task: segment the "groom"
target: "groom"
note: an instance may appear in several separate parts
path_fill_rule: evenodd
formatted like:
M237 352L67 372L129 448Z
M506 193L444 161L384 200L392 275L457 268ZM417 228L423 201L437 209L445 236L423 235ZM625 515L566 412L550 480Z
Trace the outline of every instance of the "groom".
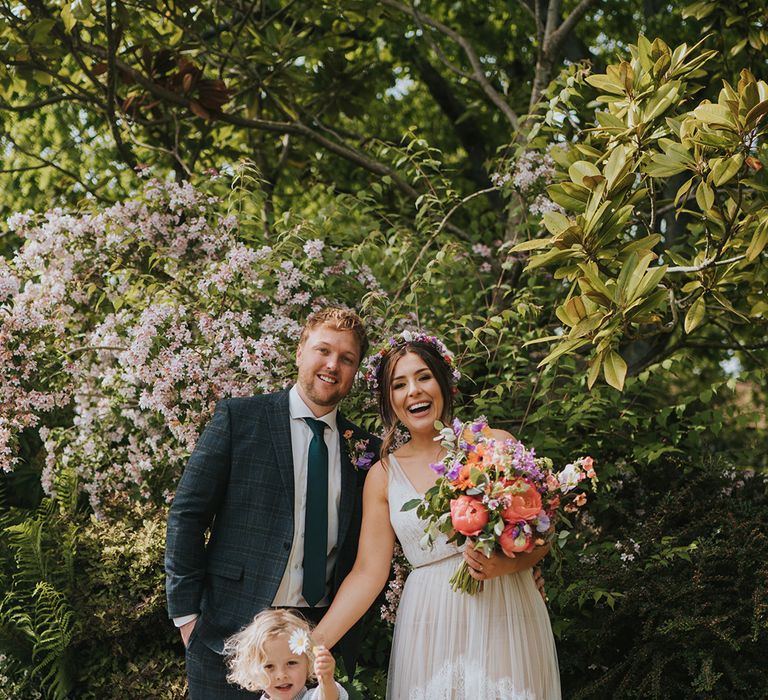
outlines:
M249 622L257 612L269 607L291 607L317 623L355 560L361 520L363 484L366 472L353 466L352 448L359 440L368 440L366 450L378 455L380 442L346 420L337 410L337 405L348 393L368 345L364 323L353 311L328 307L308 317L296 351L297 382L290 390L245 398L233 398L219 402L182 475L168 518L165 564L168 608L185 644L190 699L197 700L255 697L250 693L228 684L222 650L224 640ZM359 630L354 629L338 644L348 669L353 668Z

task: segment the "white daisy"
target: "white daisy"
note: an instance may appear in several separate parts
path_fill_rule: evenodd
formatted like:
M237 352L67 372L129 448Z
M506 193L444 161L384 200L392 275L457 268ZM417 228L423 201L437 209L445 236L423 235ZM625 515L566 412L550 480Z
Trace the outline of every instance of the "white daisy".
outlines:
M289 638L289 648L292 653L296 655L304 655L310 648L310 639L308 634L304 629L296 628Z

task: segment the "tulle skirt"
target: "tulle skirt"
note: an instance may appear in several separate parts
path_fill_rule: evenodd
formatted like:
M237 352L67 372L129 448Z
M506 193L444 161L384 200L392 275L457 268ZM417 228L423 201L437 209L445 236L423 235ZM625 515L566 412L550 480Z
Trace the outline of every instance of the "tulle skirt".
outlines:
M451 590L449 580L461 561L460 555L414 569L407 578L397 614L388 679L387 700L561 700L556 651L546 606L534 584L530 570L485 581L483 590L473 596Z

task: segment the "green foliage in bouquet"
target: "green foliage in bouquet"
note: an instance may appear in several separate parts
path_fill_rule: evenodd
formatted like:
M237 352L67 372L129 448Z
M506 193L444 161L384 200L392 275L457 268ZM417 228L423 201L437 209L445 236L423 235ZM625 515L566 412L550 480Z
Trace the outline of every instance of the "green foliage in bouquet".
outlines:
M734 470L726 460L709 457L701 463L685 459L664 459L638 476L615 478L600 503L605 510L582 524L581 540L590 542L579 555L563 561L563 585L549 585L550 605L559 639L558 646L565 697L577 699L618 698L722 699L736 697L759 700L768 686L768 675L763 659L768 637L768 481L764 475Z

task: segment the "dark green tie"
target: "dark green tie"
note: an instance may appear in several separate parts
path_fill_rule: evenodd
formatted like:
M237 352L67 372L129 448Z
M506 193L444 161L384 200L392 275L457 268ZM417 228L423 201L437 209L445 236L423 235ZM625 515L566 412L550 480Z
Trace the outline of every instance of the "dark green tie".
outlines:
M302 595L309 606L314 606L326 595L326 573L328 526L328 453L324 438L324 431L328 424L322 421L311 418L304 418L313 433L308 452L305 531L304 538L303 580Z

